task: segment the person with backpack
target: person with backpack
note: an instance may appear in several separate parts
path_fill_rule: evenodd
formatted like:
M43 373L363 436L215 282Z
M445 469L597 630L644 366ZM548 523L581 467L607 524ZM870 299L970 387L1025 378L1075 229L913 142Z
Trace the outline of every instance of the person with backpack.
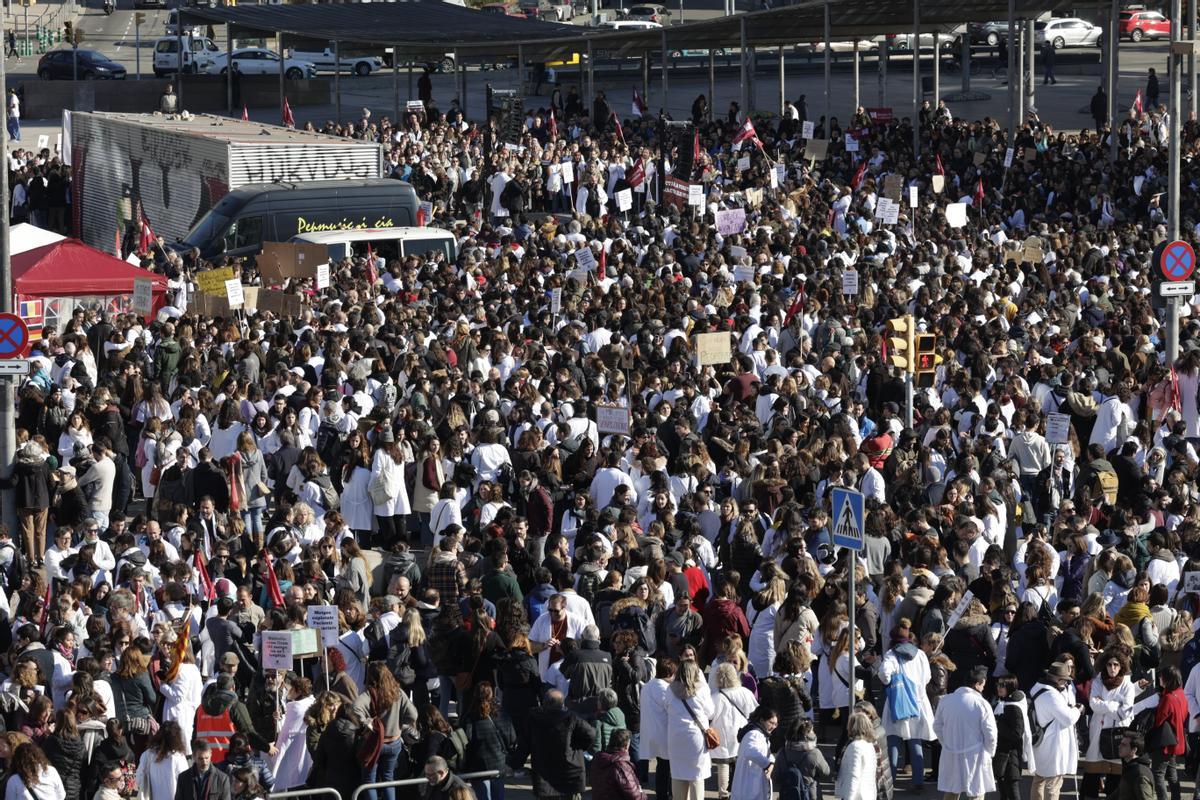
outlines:
M911 641L911 623L906 619L900 619L892 633L893 645L878 663L878 676L886 691L883 719L887 737L889 762L894 780L903 743L907 744L912 777L911 790L918 793L924 786L924 763L923 740L934 740L933 727L934 712L926 692L921 689L929 683L931 676L928 656Z
M831 774L831 768L819 748L811 720L804 719L798 722L784 746L777 755L774 773L775 784L779 793L779 800L819 800L821 796L820 781L828 779Z
M1030 723L1034 757L1032 766L1034 775L1032 786L1032 797L1057 798L1065 776L1076 773L1078 759L1078 740L1075 733L1075 727L1083 709L1076 701L1072 684L1073 677L1068 664L1054 661L1030 691Z
M938 790L947 798L955 798L962 793L972 798L980 798L996 789L993 771L993 758L997 749L997 726L991 706L981 694L988 680L988 669L981 665L972 669L966 682L953 693L943 698L938 705L933 724L934 734L942 744L938 767Z
M730 791L730 800L772 800L772 777L776 759L770 751L770 738L778 723L778 715L768 707L757 707L750 714L748 724L737 733L737 758L733 781Z
M1020 782L1023 768L1033 762L1032 742L1028 722L1027 700L1019 688L1015 677L1006 674L996 680L995 690L997 697L995 712L997 731L997 747L993 762L993 770L1001 800L1020 800Z

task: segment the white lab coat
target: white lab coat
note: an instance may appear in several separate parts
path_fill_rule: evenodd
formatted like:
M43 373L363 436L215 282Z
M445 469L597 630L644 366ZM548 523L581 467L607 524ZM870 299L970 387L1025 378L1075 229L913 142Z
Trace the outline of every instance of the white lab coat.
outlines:
M1100 753L1101 732L1105 729L1131 725L1134 716L1133 709L1136 699L1137 689L1128 676L1124 676L1121 683L1113 690L1106 689L1101 676L1096 676L1092 682L1089 702L1092 710L1092 715L1089 725L1089 744L1084 760L1088 762L1099 762L1104 761ZM1116 759L1109 763L1121 763Z
M370 469L358 465L351 473L349 479L345 482L341 499L340 512L351 530L370 531L374 524L374 508L368 492L368 488L372 474Z
M1030 701L1033 705L1039 723L1046 726L1042 739L1034 748L1033 773L1040 777L1054 777L1072 774L1076 771L1078 759L1078 744L1074 727L1080 715L1080 706L1069 704L1067 696L1056 688L1039 682L1034 684L1030 693Z
M980 796L996 790L992 762L997 746L997 728L992 709L980 693L969 687L961 687L953 693L942 698L936 711L933 728L942 748L939 764L938 791Z
M275 744L278 753L270 764L275 777L274 791L280 792L296 787L303 786L311 767L312 760L306 745L305 734L307 727L304 721L305 714L314 701L314 697L310 696L296 701L290 701L286 704L284 718L280 725Z
M712 689L712 698L715 711L711 726L717 730L721 738L721 744L710 752L710 756L715 759L736 758L739 753L739 746L736 738L738 731L748 724L750 715L759 704L753 693L742 685L720 690Z
M189 767L187 758L178 752L173 752L165 759L158 761L152 750L147 750L141 755L136 772L138 784L148 790L147 795L153 798L170 798L175 796L179 775Z
M750 729L742 739L737 749L737 760L730 791L730 800L772 800L772 783L764 771L775 761L769 750L769 741L761 729L756 726Z
M183 736L185 755L190 755L190 748L196 711L200 707L202 694L203 680L198 667L192 663L183 663L174 681L160 684L160 693L164 696L163 721L175 720L180 726Z
M401 516L411 513L406 485L404 478L404 464L396 462L387 451L380 449L373 456L371 469L372 475L382 473L387 495L390 499L387 503L374 505L374 515L382 517Z
M666 725L668 757L670 761L672 779L690 782L707 779L711 772L711 759L705 743L704 728L710 726L715 710L711 696L705 686L695 695L686 700L699 725L695 722L684 703L684 699L678 696L672 686L667 695Z
M925 689L931 678L928 658L924 652L910 644L900 653L894 648L886 653L880 663L879 678L886 687L899 674L906 676L911 682L915 690L919 712L918 716L903 720L895 720L890 705L890 700L885 702L883 717L886 734L900 737L905 740L931 740L935 738L933 730L933 709ZM910 649L916 652L906 659L901 654L907 655Z
M843 754L834 789L835 796L844 800L875 800L877 795L876 786L876 774L877 760L874 744L857 738L848 744Z
M755 609L753 599L746 604L745 612L751 627L748 645L748 657L758 676L766 676L771 673L776 653L774 631L774 624L781 603L774 603L759 611Z
M670 683L660 678L654 678L643 685L640 694L640 741L639 756L647 759L668 757L666 709Z

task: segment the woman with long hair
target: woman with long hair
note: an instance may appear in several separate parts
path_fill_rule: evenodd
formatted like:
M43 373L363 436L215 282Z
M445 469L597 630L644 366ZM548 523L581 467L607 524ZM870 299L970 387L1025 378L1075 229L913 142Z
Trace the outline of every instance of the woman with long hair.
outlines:
M85 764L85 747L76 723L76 717L73 704L69 703L65 707L56 712L54 729L42 745L49 761L58 772L64 787L67 800L81 800L83 796L82 774Z
M264 457L253 434L248 430L242 430L238 435L236 441L236 451L240 459L243 488L240 511L246 529L257 549L261 548L264 531L263 518L271 491L267 481L267 471Z
M1092 711L1089 727L1088 747L1081 760L1084 777L1080 797L1094 797L1107 796L1120 779L1122 764L1119 758L1105 758L1101 751L1101 743L1105 730L1131 725L1134 715L1134 705L1138 689L1131 680L1129 660L1123 651L1114 649L1096 657L1097 673L1092 681L1088 701Z
M31 742L22 744L15 749L8 765L8 777L5 790L5 800L32 797L41 800L65 800L66 792L58 772L50 763L42 749L37 745Z
M377 435L377 447L371 461L371 482L369 488L374 506L374 513L378 526L378 544L388 548L397 541L407 541L407 517L411 510L405 478L405 462L412 460L403 438L404 428L395 433L389 425Z
M365 607L370 604L370 589L371 583L368 566L357 541L350 536L341 541L341 561L342 569L337 581L337 585L340 590L348 590L352 592L357 600Z
M203 679L192 655L192 647L184 648L182 657L167 665L165 674L159 684L159 690L164 700L162 715L162 721L175 721L179 725L184 746L184 755L191 756L190 745L196 712L200 706L202 697ZM171 629L160 646L176 650L172 645L177 641L177 634Z
M462 692L460 708L464 710L474 707L474 688L485 681L494 683L497 663L503 655L504 647L503 642L495 631L495 623L481 607L472 610L468 623L470 631L467 655L471 666L469 684Z
M712 698L699 667L695 663L684 661L680 665L676 678L670 687L669 702L667 713L667 746L671 771L672 795L675 800L704 800L704 782L711 774L711 760L706 743L705 730L712 725L715 709Z
M401 736L402 728L416 724L418 716L417 709L401 689L386 663L377 661L369 664L366 675L364 692L354 701L353 706L361 718L381 736L382 744L375 762L363 765L363 781L367 783L391 781L396 777L396 767L404 746ZM389 788L382 791L383 800L396 800L395 788ZM375 800L380 796L374 789L366 793L369 800Z
M138 761L136 776L138 785L147 796L153 798L174 798L179 775L188 767L186 744L180 724L172 719L164 722L157 732L150 738L147 748Z
M721 663L714 667L711 693L715 711L710 725L719 732L721 739L720 744L710 752L714 768L718 798L725 800L730 797L730 773L739 755L738 732L753 721L759 703L754 694L744 687L736 668L732 663Z
M430 680L437 678L437 669L431 658L426 634L420 613L417 608L410 608L405 611L397 633L398 640L404 644L396 668L402 665L411 667L413 674L413 682L411 686L401 686L409 693L413 703L418 709L426 707L430 699L428 684Z
M745 611L747 619L751 627L747 654L757 676L765 677L770 671L776 652L775 627L776 618L788 594L786 582L779 574L773 576L761 590L748 601Z
M302 786L311 766L311 755L306 746L305 737L305 717L315 702L312 692L312 683L308 678L296 677L291 680L288 686L284 717L279 725L275 742L276 754L271 760L270 765L274 779L273 790L280 792Z
M516 734L507 718L502 715L493 684L484 680L474 690L474 705L460 724L467 736L468 743L464 755L463 771L471 773L493 771L501 773L497 778L471 780L472 787L480 800L503 800L505 791L503 774L505 770L508 754L517 748Z
M541 688L541 679L536 658L533 654L527 634L521 631L511 638L507 652L497 667L498 679L505 701L501 712L508 718L517 735L518 745L511 758L510 765L515 769L520 768L530 750L530 732L527 725L529 713L537 707ZM614 659L620 659L620 655L614 652Z
M374 524L373 502L368 492L368 487L372 477L371 466L372 460L368 441L364 435L356 429L350 432L344 446L344 464L341 477L343 487L342 491L340 511L349 527L360 541L367 542Z
M849 719L847 734L849 742L842 755L841 764L835 784L835 796L844 800L875 800L877 793L876 773L878 766L875 725L868 715L856 711Z
M446 478L440 441L435 435L424 438L417 464L417 473L414 487L413 510L417 517L421 541L427 547L432 544L432 532L430 528L431 513L439 498L440 487Z
M317 749L320 737L337 716L339 710L345 699L343 695L332 691L324 691L318 695L303 715L303 719L305 730L305 746L308 753L308 761L311 768L311 759ZM306 777L309 770L305 770Z
M151 645L148 640L138 638L122 652L117 672L110 677L115 703L114 714L121 722L130 739L130 746L139 755L145 748L150 736L152 713L158 698L148 672Z

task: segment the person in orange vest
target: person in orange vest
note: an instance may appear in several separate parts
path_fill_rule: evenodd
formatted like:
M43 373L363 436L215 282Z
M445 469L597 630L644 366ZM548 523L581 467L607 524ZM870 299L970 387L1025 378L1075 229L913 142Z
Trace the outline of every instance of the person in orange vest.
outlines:
M208 742L211 747L214 763L220 764L228 754L230 740L234 733L239 732L246 734L254 750L275 756L275 745L267 741L255 730L248 708L238 698L235 692L233 676L227 673L221 673L214 684L206 691L202 699L201 707L197 710L194 730L195 739Z

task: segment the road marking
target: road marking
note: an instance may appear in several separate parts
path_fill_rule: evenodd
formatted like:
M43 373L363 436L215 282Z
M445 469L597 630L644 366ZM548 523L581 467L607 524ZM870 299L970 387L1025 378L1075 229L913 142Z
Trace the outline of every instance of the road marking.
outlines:
M134 21L132 16L130 16L127 22L126 28L124 32L120 37L120 41L116 44L115 51L119 52L124 43L128 40L128 37L133 26Z

